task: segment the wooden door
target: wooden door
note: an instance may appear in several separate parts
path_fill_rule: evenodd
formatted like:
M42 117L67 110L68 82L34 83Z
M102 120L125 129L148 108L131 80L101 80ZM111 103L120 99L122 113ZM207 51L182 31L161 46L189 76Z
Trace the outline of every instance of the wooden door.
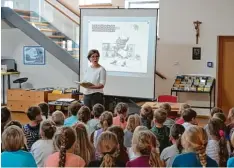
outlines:
M234 106L234 36L220 36L218 39L219 52L218 65L218 107L222 108L226 114L227 114L230 108Z

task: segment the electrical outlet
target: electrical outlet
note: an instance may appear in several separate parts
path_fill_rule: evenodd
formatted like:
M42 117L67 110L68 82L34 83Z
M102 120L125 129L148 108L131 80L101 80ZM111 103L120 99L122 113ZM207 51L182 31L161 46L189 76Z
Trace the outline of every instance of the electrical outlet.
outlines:
M213 62L207 62L207 67L212 68L213 68Z

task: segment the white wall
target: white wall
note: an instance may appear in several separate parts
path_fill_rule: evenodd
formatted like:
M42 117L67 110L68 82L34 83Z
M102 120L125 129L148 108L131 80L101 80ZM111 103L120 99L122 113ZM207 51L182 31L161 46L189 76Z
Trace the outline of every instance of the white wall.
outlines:
M221 35L234 35L234 0L195 0L191 1L185 0L160 0L160 11L159 34L160 40L158 41L157 58L157 69L164 74L169 79L163 80L157 78L156 83L156 89L157 95L162 94L170 94L170 89L177 74L205 74L217 77L217 37ZM204 95L180 94L180 101L183 102L189 99L196 99L191 103L202 105L208 96ZM197 46L201 47L202 52L201 59L198 61L192 60L192 48ZM197 20L201 21L199 44L196 45L195 31L193 21ZM209 69L206 65L208 61L214 63L214 67ZM206 101L205 105L208 105Z
M15 59L17 64L18 70L21 74L18 76L12 76L12 81L19 77L29 77L27 84L24 84L23 87L28 87L28 88L32 87L36 88L47 87L76 87L75 80L78 80L78 75L76 74L56 58L52 55L46 51L46 65L34 65L36 66L28 65L24 65L23 60L23 46L34 46L38 44L18 29L1 29L1 37L2 41L1 46L1 57L11 58ZM12 84L12 88L18 88L18 84Z

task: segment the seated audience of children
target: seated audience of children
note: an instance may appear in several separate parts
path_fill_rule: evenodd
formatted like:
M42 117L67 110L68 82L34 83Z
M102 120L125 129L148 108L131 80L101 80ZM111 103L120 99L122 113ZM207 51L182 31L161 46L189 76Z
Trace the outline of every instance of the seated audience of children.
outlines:
M113 118L113 125L120 126L121 128L125 129L125 128L127 124L126 120L129 108L128 110L128 104L124 103L120 102L122 103L118 103L115 108L115 114L117 114L117 116Z
M143 126L145 126L149 129L151 129L154 124L153 123L153 111L151 106L147 105L143 105L140 111L141 122Z
M196 119L197 115L196 111L192 110L194 109L188 108L190 109L186 109L184 110L182 115L184 120L184 123L182 124L185 128L186 131L190 126L197 125L197 123Z
M65 116L63 112L56 110L58 111L53 112L52 116L51 120L52 118L52 120L55 124L57 129L61 128L62 126L63 128L65 117Z
M181 126L184 122L183 116L183 112L186 108L187 109L192 107L188 104L184 103L183 102L180 106L179 115L181 116L177 119L176 119L175 123L177 124L181 124Z
M23 131L27 141L27 146L29 151L30 151L33 144L35 142L40 138L39 132L40 130L40 124L42 120L42 114L41 110L39 106L33 106L29 108L27 112L27 115L30 121L31 122L23 126Z
M128 117L128 118L126 127L124 131L124 146L127 148L131 147L133 133L136 127L141 125L141 123L140 116L137 114L133 114Z
M35 159L38 167L43 167L44 165L44 163L48 156L54 153L55 151L52 139L56 131L56 127L54 122L49 120L44 120L46 121L42 121L40 128L40 133L41 139L37 140L32 146L31 149L30 153L31 152Z
M160 144L160 148L159 146L160 151L161 153L163 149L171 145L170 141L169 143L169 138L170 130L167 126L163 125L167 118L167 111L163 109L157 109L156 111L155 109L154 116L154 120L155 124L151 130L157 138Z
M77 114L79 110L82 106L78 101L75 101L71 103L68 107L68 112L70 117L69 117L64 121L64 125L67 126L71 126L75 124L78 120L78 116Z

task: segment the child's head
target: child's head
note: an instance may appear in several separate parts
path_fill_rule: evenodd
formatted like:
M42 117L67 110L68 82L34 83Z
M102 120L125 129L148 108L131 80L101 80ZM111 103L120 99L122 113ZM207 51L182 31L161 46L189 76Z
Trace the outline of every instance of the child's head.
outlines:
M208 140L208 138L206 132L202 127L196 126L192 126L185 130L185 131L182 136L182 144L184 148L185 149L189 151L193 151L197 153L201 164L204 167L206 167L207 161L206 148Z
M188 104L184 103L180 105L180 108L179 113L182 114L185 109L191 108L192 107Z
M17 126L22 129L22 125L19 121L13 120L12 120L6 124L4 128L5 129L10 126L13 126L11 125Z
M42 115L45 116L46 119L48 119L49 111L49 105L46 103L44 102L37 105L40 107L40 108L42 112Z
M100 166L101 167L111 167L115 166L115 161L119 154L119 145L117 137L114 133L107 131L105 131L99 136L97 144L97 148L99 152L103 155L103 160Z
M167 111L163 109L160 108L154 111L154 118L156 123L159 124L164 125L162 124L166 121L167 117Z
M123 129L119 126L111 126L113 127L109 127L108 130L109 131L115 134L117 137L120 147L123 147L124 146L123 142L124 144L124 133Z
M160 167L161 165L159 154L156 149L157 148L157 144L156 142L157 140L154 134L148 130L143 130L145 131L141 131L137 134L134 134L133 137L132 146L133 144L133 149L134 153L138 153L141 155L146 155L150 156L149 163L151 167Z
M77 116L78 114L78 117L79 121L80 121L86 124L90 119L91 117L91 113L90 109L86 106L82 106L79 110Z
M195 125L197 124L196 119L197 115L196 111L192 110L194 109L188 108L190 109L185 109L183 112L182 116L185 122L188 122Z
M128 118L127 122L126 129L132 132L134 132L134 131L137 126L141 125L141 123L140 116L137 114L132 114L134 115L130 115Z
M59 160L58 167L65 167L66 159L66 151L70 149L74 144L76 140L76 134L74 130L70 127L63 127L57 131L54 136L54 144L57 151L58 149L59 153Z
M226 117L224 113L222 113L218 112L220 113L216 113L213 115L213 119L214 118L220 119L224 124L226 121Z
M179 149L179 153L181 153L183 149L183 147L181 143L181 139L183 132L184 134L185 129L182 125L178 124L174 124L174 126L173 124L170 130L170 138L174 145L174 142L177 146L178 151Z
M4 131L2 135L2 146L4 150L9 151L17 151L23 148L26 140L22 129L17 126L13 125L8 127L7 127Z
M30 120L39 124L42 120L42 115L41 108L38 106L33 106L29 107L29 108L27 112L27 115Z
M219 141L219 149L220 147L219 155L220 159L219 162L219 166L223 167L226 166L226 161L227 161L229 154L228 156L227 143L225 137L225 126L224 122L217 118L214 118L214 117L210 119L208 125L210 135L215 139Z
M74 115L72 116L77 116L77 114L79 110L82 106L78 101L76 101L72 102L68 107L68 110L69 114Z
M98 103L94 105L93 108L94 117L97 118L99 118L104 111L105 111L105 107L102 105Z
M4 127L11 119L11 111L6 107L2 107L1 110L1 122L2 132Z
M153 110L151 106L149 105L143 105L140 111L140 114L142 118L152 121L153 119Z
M234 123L234 107L230 109L228 114L228 118L227 118L229 123Z
M43 139L52 139L56 131L56 126L54 122L50 120L46 120L42 122L40 126L40 134Z
M214 114L217 113L223 113L222 109L217 107L215 107L211 109L210 114L212 118Z
M87 131L85 125L82 123L77 123L71 127L75 130L77 137L75 144L73 147L73 150L74 154L78 155L84 159L86 163L89 163L91 161L93 153L94 152L93 149L91 142L89 140Z
M125 120L127 116L129 106L128 108L128 104L121 102L117 104L115 108L115 113L120 116L120 122L124 123Z
M113 116L111 112L105 111L105 112L101 114L100 118L100 122L101 126L102 127L104 131L108 129L107 128L111 126L113 123Z
M171 107L169 103L163 103L158 107L161 108L167 111L167 113L170 113L171 111Z
M63 126L64 124L65 117L63 113L64 112L59 111L54 111L56 112L53 112L52 116L52 120L56 125L56 126L60 127L58 126Z

